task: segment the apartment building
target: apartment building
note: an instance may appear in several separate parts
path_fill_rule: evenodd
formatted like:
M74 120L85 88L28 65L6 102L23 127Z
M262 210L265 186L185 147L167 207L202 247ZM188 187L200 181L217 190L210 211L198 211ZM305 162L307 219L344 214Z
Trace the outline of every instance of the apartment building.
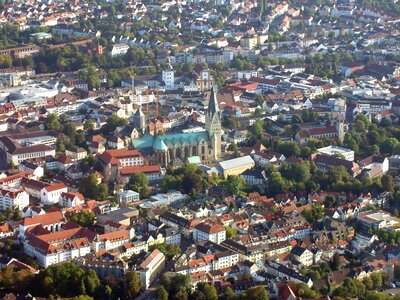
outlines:
M224 226L220 223L215 222L211 221L205 221L201 223L200 223L194 227L193 232L193 239L197 242L206 241L210 241L219 244L225 240L226 238L226 232Z
M26 254L37 259L42 267L46 268L51 265L68 261L83 256L91 252L91 239L93 241L94 233L84 228L79 227L77 228L70 229L39 235L28 235L24 242L24 250Z
M21 212L25 207L29 205L29 195L23 190L24 189L7 187L8 188L0 188L0 210L6 211L6 210L10 209L12 210L17 209Z
M130 166L141 166L145 165L145 159L143 155L137 150L131 150L125 148L121 149L117 149L107 150L102 153L98 156L99 161L104 168L103 172L103 176L107 179L117 179L117 174L119 169Z
M153 280L162 272L165 266L165 258L164 254L157 249L156 249L151 252L139 266L137 271L138 273L143 287L147 289L150 285Z

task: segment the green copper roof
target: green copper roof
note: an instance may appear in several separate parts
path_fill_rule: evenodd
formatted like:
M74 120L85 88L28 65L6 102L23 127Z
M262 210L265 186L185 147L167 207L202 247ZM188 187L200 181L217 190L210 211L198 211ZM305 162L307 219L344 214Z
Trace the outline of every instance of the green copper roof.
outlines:
M147 133L143 137L136 139L132 139L132 144L134 148L139 150L148 148L152 148L155 150L162 150L164 151L168 149L168 145L184 144L186 142L190 144L194 142L195 143L199 143L202 141L208 141L209 139L208 133L205 130L200 132L178 133L173 133L161 135L157 135L155 140L153 136Z
M146 148L152 148L153 146L153 136L148 133L145 133L141 138L133 139L132 142L133 147L138 150Z
M155 150L167 151L168 149L168 148L162 140L157 137L154 142L153 147L154 151Z
M196 164L201 163L201 158L198 156L191 156L187 158L187 162L189 163L193 163Z

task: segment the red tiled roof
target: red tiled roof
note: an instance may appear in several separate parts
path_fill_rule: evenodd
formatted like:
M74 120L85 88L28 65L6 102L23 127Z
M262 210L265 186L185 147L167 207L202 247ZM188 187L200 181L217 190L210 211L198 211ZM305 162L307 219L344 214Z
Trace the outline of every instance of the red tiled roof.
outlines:
M128 240L129 238L126 230L118 230L120 231L115 231L103 234L99 236L100 241L112 241L110 242L121 240Z
M45 190L48 192L50 192L66 188L68 187L62 182L60 183L59 183L49 186L45 187Z
M225 230L223 225L219 223L209 222L205 221L207 222L204 222L197 224L194 228L200 231L205 232L209 234L214 234Z
M120 170L120 174L123 176L128 175L135 173L160 173L161 171L161 167L158 165L147 165L143 166L130 166L124 167Z
M42 215L38 215L31 217L24 218L21 222L21 225L25 227L28 226L37 225L35 224L40 224L44 226L52 224L64 222L65 220L63 216L61 211L53 211L55 212L50 212Z

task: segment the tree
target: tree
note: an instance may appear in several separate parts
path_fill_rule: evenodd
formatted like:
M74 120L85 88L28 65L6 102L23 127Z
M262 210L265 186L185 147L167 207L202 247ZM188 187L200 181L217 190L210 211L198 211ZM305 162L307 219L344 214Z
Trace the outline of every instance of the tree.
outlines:
M339 253L336 252L332 258L331 265L332 270L334 271L338 271L340 268L341 264L340 260L340 256Z
M238 233L236 229L231 227L232 226L225 226L226 236L227 239L230 239L236 236Z
M257 137L261 137L264 132L264 124L263 120L259 120L259 119L255 121L251 128L251 130Z
M191 173L193 174L188 174L183 177L182 182L182 187L185 194L191 194L195 195L199 194L202 190L203 189L202 180L201 176L195 173Z
M163 179L160 184L160 186L163 192L167 192L170 190L176 190L181 188L181 186L182 182L180 177L173 175L166 175Z
M116 128L121 126L125 126L129 123L128 122L127 120L120 117L115 114L113 114L107 119L106 124L107 125L104 125L102 129L103 133L108 134L115 131Z
M301 150L299 146L296 142L287 142L279 145L278 145L277 149L278 147L277 151L281 152L285 157L298 156L300 156L301 152Z
M148 197L151 191L148 185L149 184L148 177L143 173L139 172L137 173L132 174L128 182L125 186L126 191L127 190L131 190L139 192L142 199Z
M365 123L361 120L357 120L354 125L355 130L358 132L365 132Z
M204 294L205 300L218 300L218 294L216 289L213 285L206 283L202 283L198 284L198 290Z
M96 216L94 212L90 211L85 211L81 212L72 212L69 218L69 220L78 224L84 227L88 227L94 224L95 218Z
M83 159L82 158L81 164L82 170L85 172L89 170L90 168L94 167L96 162L96 158L91 154L90 154Z
M381 178L381 180L382 188L385 190L383 191L394 192L394 180L392 176L388 174L384 174Z
M244 188L245 184L245 183L244 179L238 176L234 175L229 175L227 179L227 183L226 184L227 190L230 195L239 195Z
M156 300L168 300L169 295L167 291L164 287L164 285L163 287L162 285L158 287L156 293Z
M46 119L45 124L45 128L48 130L60 131L61 128L60 119L56 114L49 114Z
M309 223L313 223L317 222L323 218L324 216L324 211L321 205L319 204L317 204L314 206L309 210L304 210L302 213L302 214L306 219Z
M98 184L97 178L95 174L91 174L86 177L83 177L80 182L79 190L85 197L100 200L102 200L108 196L108 187L105 183Z
M92 269L91 269L87 271L85 279L84 279L86 291L89 295L94 296L96 291L101 285L101 283L98 277L96 272Z
M63 133L67 136L72 140L74 140L76 133L76 127L73 123L69 122L63 126Z
M124 282L124 294L126 299L133 299L139 295L140 293L141 288L141 284L140 279L137 273L133 271L129 271L125 273Z
M319 297L318 293L315 291L309 288L307 284L303 283L299 283L295 286L297 286L299 296L303 298L314 298L314 299Z
M172 258L180 253L180 249L179 245L175 244L171 244L163 243L161 244L153 245L149 247L149 251L154 251L152 250L157 249L161 252L166 256L167 260L171 260Z
M228 151L237 152L238 150L237 144L236 143L233 143L229 144L229 145L227 149Z
M373 283L373 286L375 290L377 290L381 288L383 284L382 275L380 273L376 272L375 272L370 275L370 276Z
M41 271L39 275L35 276L32 286L32 292L40 296L58 295L63 298L68 298L80 295L90 294L96 290L100 285L99 279L93 270L85 272L85 270L73 263L69 262L61 264L53 265L42 271Z
M169 292L173 294L178 294L176 293L181 292L185 293L189 291L190 291L191 287L190 280L189 276L181 274L177 274L171 278L170 281L169 288Z
M233 300L237 298L237 296L233 290L231 289L233 288L227 287L225 290L225 291L221 298L223 300Z
M10 55L6 54L0 54L0 68L8 68L12 67L13 60L12 59Z
M86 119L88 120L85 120L84 125L84 129L90 131L94 129L94 125L95 125L94 121L90 119Z
M373 281L372 281L371 277L367 276L369 277L365 277L363 281L363 283L366 287L367 290L372 290L374 289L373 285Z
M261 286L255 286L248 289L244 292L244 296L243 299L249 300L253 300L257 299L258 300L269 300L269 296L265 287Z

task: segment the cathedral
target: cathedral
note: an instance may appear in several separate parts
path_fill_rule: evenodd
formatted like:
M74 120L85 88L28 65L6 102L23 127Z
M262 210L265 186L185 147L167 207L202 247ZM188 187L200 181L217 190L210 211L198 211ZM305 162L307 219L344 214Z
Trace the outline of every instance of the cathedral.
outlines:
M148 133L144 134L141 138L133 139L131 144L134 148L139 150L150 158L151 162L165 166L176 160L180 160L185 163L189 157L197 156L203 161L214 161L219 159L221 154L221 117L216 95L216 91L212 89L208 107L205 113L205 131L183 132L178 132L168 133L160 135L155 130L154 135Z

